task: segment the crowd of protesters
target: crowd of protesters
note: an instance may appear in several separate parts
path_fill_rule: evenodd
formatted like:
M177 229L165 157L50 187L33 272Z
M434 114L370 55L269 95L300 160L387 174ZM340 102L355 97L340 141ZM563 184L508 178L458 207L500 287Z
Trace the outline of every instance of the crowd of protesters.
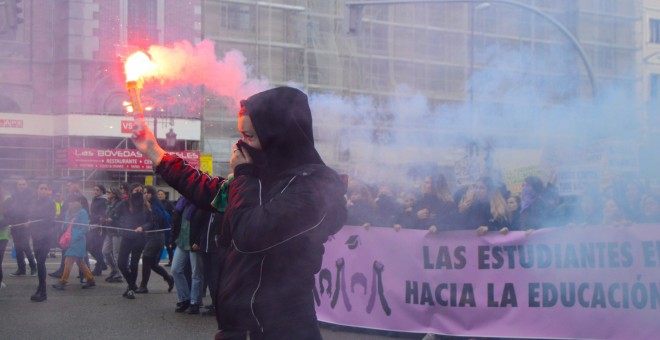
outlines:
M554 183L545 183L540 177L530 176L525 178L520 192L513 192L505 184L484 176L469 184L460 186L452 191L444 174L420 176L414 184L398 190L397 185L390 183L379 185L355 179L349 180L348 193L348 225L390 227L396 229L422 229L432 232L455 230L475 230L478 236L491 231L505 233L516 230L523 230L529 233L538 228L580 225L625 225L635 223L660 223L660 196L649 187L638 181L621 179L603 188L588 189L579 195L560 195Z
M11 236L16 254L16 269L10 276L38 276L37 291L29 298L37 303L47 299L46 274L58 279L52 287L58 290L67 289L73 263L77 264L81 288L96 287L96 279L106 271L105 282L127 285L122 297L135 300L137 294L147 294L152 270L166 282L168 292L176 290L176 313L214 315L218 276L225 252L217 243L222 215L199 209L184 198L174 202L168 200L165 192L150 186L122 183L116 187L107 188L99 184L92 188L93 196L89 203L76 183L67 184L65 193L55 192L46 182L34 182L34 191L25 179L19 179L12 193L0 193L0 220L0 264ZM346 198L348 213L347 225L401 229L427 230L431 233L455 230L474 230L477 236L492 232L504 233L520 230L531 233L538 228L592 225L627 225L635 223L660 223L660 196L641 181L623 179L614 181L605 187L584 190L580 195L562 196L553 182L547 183L535 176L526 177L518 193L490 177L481 177L469 184L451 188L445 176L436 173L414 178L404 183L375 184L353 178L349 179ZM46 273L45 261L55 248L61 248L61 267L50 274ZM65 247L58 243L59 237L71 227L70 244ZM202 296L210 289L211 303L203 309ZM167 251L165 258L170 261L164 266L160 265L163 248ZM90 255L95 261L94 270L89 269ZM0 284L4 287L2 266L0 268ZM143 267L138 271L140 259Z
M147 294L152 271L157 274L166 282L168 293L176 287L177 299L175 311L195 314L214 315L216 307L212 304L202 311L202 298L208 288L214 295L217 279L213 266L218 267L221 262L215 241L216 231L221 218L197 209L184 199L174 203L168 200L166 193L151 186L123 183L111 188L98 184L92 188L93 198L89 202L77 183L66 183L65 192L55 192L47 182L34 182L36 191L32 189L24 178L16 180L16 189L5 195L0 190L0 264L3 259L11 234L16 255L16 269L10 276L38 276L38 287L31 300L37 302L47 301L47 275L59 279L51 287L57 290L67 289L73 264L77 264L81 289L96 288L96 278L106 273L105 282L127 285L122 296L134 300L137 294ZM47 257L55 257L54 249L61 249L60 268L47 274L45 264ZM165 249L169 264L160 265ZM0 265L0 284L4 287L2 267ZM90 270L90 257L95 263L94 269ZM140 260L143 266L138 272ZM171 274L165 267L171 267Z

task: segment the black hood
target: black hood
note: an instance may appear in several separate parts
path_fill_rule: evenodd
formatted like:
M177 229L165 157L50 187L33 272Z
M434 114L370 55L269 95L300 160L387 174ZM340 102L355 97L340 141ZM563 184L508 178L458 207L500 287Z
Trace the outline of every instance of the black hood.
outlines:
M287 170L299 167L306 164L324 164L314 145L312 117L307 95L297 89L289 87L279 87L258 93L241 102L244 114L250 117L266 158L269 170L273 176Z

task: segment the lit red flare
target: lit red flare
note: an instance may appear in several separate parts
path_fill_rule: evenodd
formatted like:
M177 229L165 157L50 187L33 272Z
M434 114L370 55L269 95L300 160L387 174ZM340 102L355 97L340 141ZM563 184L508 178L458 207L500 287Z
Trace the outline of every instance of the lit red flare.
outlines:
M131 105L131 109L126 111L133 113L136 120L144 118L144 110L140 98L140 90L143 86L143 82L145 77L154 72L156 66L150 59L148 55L141 51L139 51L134 53L127 58L124 66L126 78L126 87L128 92Z
M133 81L140 83L144 80L143 79L153 75L156 69L156 64L152 62L148 55L141 51L137 51L129 56L126 60L125 65L124 64L126 79L127 83Z

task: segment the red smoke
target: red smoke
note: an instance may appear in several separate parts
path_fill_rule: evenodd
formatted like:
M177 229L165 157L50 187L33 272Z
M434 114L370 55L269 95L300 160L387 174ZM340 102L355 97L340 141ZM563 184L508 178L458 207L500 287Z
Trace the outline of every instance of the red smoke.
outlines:
M268 88L267 81L263 79L249 78L250 68L245 63L246 59L240 51L234 50L228 51L220 61L215 56L214 41L204 40L195 46L187 41L178 42L169 47L153 45L148 49L152 62L156 64L155 70L144 77L148 80L158 80L163 85L169 85L173 86L185 84L204 85L206 89L220 96L231 98L238 107L239 101Z

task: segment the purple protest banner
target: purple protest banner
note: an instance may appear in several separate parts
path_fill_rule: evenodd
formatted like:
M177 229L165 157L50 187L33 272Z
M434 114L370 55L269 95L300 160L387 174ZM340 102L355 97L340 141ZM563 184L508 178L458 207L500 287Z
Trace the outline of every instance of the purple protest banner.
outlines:
M319 320L342 325L395 331L485 337L561 338L598 339L655 339L660 333L658 322L660 315L660 225L603 226L541 229L527 236L524 232L510 232L507 236L493 231L479 238L474 231L455 231L430 234L424 231L372 227L368 230L347 225L327 243L321 271L317 274L314 295Z

